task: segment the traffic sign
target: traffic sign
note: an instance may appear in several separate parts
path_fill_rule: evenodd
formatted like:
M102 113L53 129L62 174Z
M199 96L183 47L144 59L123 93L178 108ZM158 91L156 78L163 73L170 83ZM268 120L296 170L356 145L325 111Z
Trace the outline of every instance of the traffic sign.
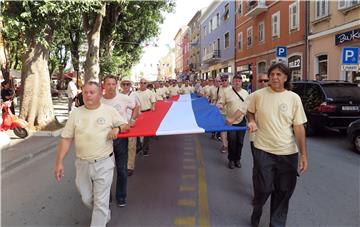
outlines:
M358 65L341 65L341 70L344 71L358 71L359 67Z
M287 47L285 46L277 46L276 51L276 57L279 58L286 58L287 56Z
M358 65L359 63L359 48L357 47L346 47L342 49L342 64L345 65Z

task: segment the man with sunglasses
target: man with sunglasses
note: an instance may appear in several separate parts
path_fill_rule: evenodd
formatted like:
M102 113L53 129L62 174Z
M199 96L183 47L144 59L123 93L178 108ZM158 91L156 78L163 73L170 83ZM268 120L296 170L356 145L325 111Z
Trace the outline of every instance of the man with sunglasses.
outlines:
M160 81L159 85L160 83L160 88L163 92L165 94L165 98L169 98L169 93L168 86L166 86L166 84L169 84L167 82L161 81ZM164 85L165 82L165 86Z
M129 121L130 126L133 127L137 118L140 113L140 101L138 96L137 93L132 90L132 84L130 80L124 79L120 82L121 92L122 94L126 95L135 102L135 107L133 110L127 109L127 114ZM128 176L130 176L134 173L135 163L136 151L136 147L137 137L129 137L128 140L128 159L127 172Z
M127 181L128 147L128 138L117 138L113 140L113 145L115 157L115 161L117 174L116 187L116 198L118 207L123 207L126 205L127 187ZM126 119L129 124L129 120L127 110L133 110L136 105L135 101L129 98L129 96L117 92L117 84L118 78L112 75L109 75L104 77L103 81L105 92L101 99L101 103L114 107L122 117L122 118Z
M147 88L147 82L145 79L141 79L140 82L140 86L138 91L137 91L140 101L140 110L141 112L154 111L155 109L155 105L156 99L154 93L148 89ZM143 142L141 143L140 139L136 142L138 142L140 147L143 151L143 156L148 156L149 154L149 143L150 137L143 137Z

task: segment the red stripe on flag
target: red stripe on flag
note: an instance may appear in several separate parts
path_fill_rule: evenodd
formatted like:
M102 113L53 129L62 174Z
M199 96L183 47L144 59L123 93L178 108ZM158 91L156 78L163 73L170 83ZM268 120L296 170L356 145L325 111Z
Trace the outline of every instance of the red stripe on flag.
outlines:
M155 136L156 132L160 125L163 119L170 108L172 104L172 102L166 101L158 101L155 105L155 111L149 111L141 113L139 117L137 118L136 123L134 127L130 128L130 131L127 133L122 133L118 135L118 138L132 137L145 136Z
M178 101L178 100L180 96L181 95L177 95L169 97L168 101L169 100L170 101Z

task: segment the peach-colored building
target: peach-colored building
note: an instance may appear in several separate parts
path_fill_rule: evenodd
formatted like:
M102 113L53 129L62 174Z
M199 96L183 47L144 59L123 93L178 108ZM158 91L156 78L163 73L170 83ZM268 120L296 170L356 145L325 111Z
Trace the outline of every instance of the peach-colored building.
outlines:
M309 74L308 79L315 79L315 74L321 74L324 80L345 80L360 83L360 75L359 71L350 71L348 72L341 70L341 53L343 47L360 47L360 1L311 1L309 4L309 34L308 38L309 42L309 49L308 70Z
M237 11L236 16L236 29L235 38L236 44L235 61L236 73L241 75L246 82L252 79L252 86L256 88L257 76L262 73L266 73L269 66L277 61L276 56L276 46L287 46L287 56L286 60L289 66L292 70L292 78L295 80L302 79L306 79L306 55L305 30L306 26L305 1L277 1L251 0L249 1L236 1L236 7Z

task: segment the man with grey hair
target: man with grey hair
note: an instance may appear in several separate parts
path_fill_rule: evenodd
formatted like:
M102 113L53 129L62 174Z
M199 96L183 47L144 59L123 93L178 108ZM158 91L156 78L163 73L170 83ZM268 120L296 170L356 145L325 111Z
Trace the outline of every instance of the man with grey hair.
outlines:
M107 105L101 104L101 88L97 82L90 81L85 84L83 91L84 106L79 107L72 111L62 133L57 152L54 170L55 179L59 182L64 175L64 168L63 161L70 148L73 141L75 142L75 147L76 159L75 163L76 169L76 185L84 204L92 210L91 226L105 226L111 217L109 206L110 189L112 184L114 168L113 141L119 132L127 130L127 121L121 117L115 108Z

